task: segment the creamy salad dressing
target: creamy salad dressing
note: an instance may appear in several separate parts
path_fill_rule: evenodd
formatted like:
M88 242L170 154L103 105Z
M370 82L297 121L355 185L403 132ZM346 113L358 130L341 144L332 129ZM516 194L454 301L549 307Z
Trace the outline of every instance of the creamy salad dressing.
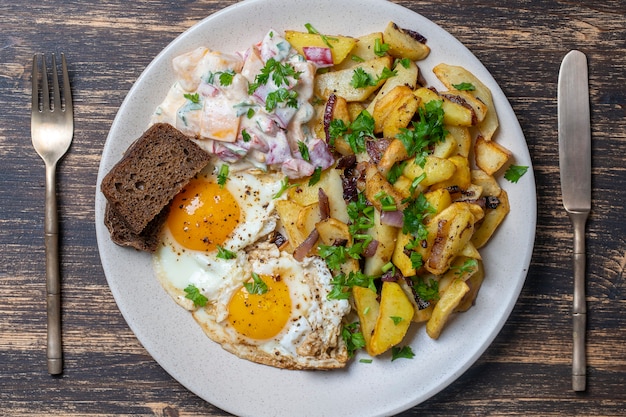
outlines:
M307 125L316 113L311 103L314 93L314 79L317 66L297 53L281 35L272 30L267 33L263 40L242 53L227 54L201 47L173 59L173 65L176 81L152 117L152 123L165 122L171 124L187 135L194 138L203 148L231 165L232 170L254 167L265 171L274 170L281 171L290 178L310 177L317 169L326 169L335 162L324 140L317 137ZM275 62L294 71L281 79L274 79L272 72L265 82L259 82L259 75L267 71ZM300 147L306 148L304 157Z

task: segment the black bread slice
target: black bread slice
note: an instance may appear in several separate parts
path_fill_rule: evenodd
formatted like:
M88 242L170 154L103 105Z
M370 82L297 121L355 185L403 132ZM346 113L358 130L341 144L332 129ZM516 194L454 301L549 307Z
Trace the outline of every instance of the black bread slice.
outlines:
M169 124L161 123L151 126L143 135L134 142L121 159L104 178L101 184L101 190L107 199L111 209L118 218L116 223L121 222L133 235L140 235L147 226L198 172L208 164L211 156L182 133Z
M129 230L126 224L119 214L107 203L106 205L104 222L110 233L111 240L118 245L130 247L147 252L155 252L160 242L159 238L160 232L169 212L169 206L167 206L152 220L148 224L138 235Z

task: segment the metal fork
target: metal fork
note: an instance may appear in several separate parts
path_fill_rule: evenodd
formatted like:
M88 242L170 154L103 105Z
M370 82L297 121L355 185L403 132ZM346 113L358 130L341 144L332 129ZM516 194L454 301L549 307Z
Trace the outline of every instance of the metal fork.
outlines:
M49 87L45 55L35 54L33 58L32 75L32 94L31 129L32 143L36 151L43 160L46 168L45 221L46 275L47 311L47 356L48 372L53 375L62 374L63 366L61 331L61 291L59 267L58 222L56 195L56 167L58 162L68 150L72 141L74 128L73 123L73 109L71 91L65 56L61 53L63 86L61 96L55 54L52 55L52 92ZM39 72L39 61L41 56L42 65Z

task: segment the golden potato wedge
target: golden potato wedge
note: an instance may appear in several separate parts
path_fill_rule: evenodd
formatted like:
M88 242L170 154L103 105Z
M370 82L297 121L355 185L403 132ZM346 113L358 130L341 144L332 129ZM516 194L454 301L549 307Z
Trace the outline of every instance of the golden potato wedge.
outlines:
M404 85L397 85L378 100L373 108L373 112L371 114L374 120L374 133L381 133L383 130L383 126L389 115L395 110L406 105L405 103L415 102L417 104L419 103L418 99L414 96L412 89ZM408 117L408 119L403 127L405 127L413 116L414 112ZM415 110L417 110L417 105L415 105Z
M431 316L426 325L426 331L429 336L434 339L438 339L445 325L453 311L459 304L465 295L465 294L469 292L469 287L462 279L455 279L443 294L439 300L435 305Z
M459 145L454 135L449 132L444 139L444 140L435 144L432 153L433 156L445 159L457 154L459 149Z
M303 206L291 200L280 200L276 202L276 208L281 224L285 230L287 237L293 248L295 248L301 244L305 240L308 235L303 234L298 227L298 220L300 212L303 208Z
M383 176L387 177L387 175L395 163L400 162L408 158L408 156L405 145L398 139L392 140L387 148L383 154L377 166L379 171Z
M471 172L468 159L460 155L454 155L446 160L455 165L455 169L453 175L449 178L443 181L440 181L434 184L434 188L444 188L456 186L465 191L471 184Z
M370 103L367 108L369 113L373 114L375 105L392 90L398 86L405 86L413 90L417 87L417 82L419 74L419 70L415 62L409 61L406 67L400 63L395 65L394 70L396 72L396 76L387 79Z
M479 252L470 240L459 253L459 256L464 256L462 257L473 259L482 260L482 257Z
M405 97L387 116L383 123L382 132L384 137L389 138L393 138L408 126L417 111L419 104L419 99L414 95L405 96Z
M335 35L328 35L324 36L320 34L316 34L291 30L285 30L285 38L300 55L305 55L304 50L307 47L314 47L329 48L333 59L333 64L336 65L344 61L344 60L357 43L357 39L352 37ZM329 47L328 44L332 45Z
M379 302L377 298L378 296L376 292L369 288L354 286L352 290L355 305L360 322L361 331L365 340L366 345L366 349L371 355L371 341L379 314L380 308Z
M400 271L405 277L413 276L416 274L416 270L413 266L411 260L405 252L405 247L408 243L412 241L412 236L404 233L400 230L398 233L396 240L396 244L392 256L392 262Z
M490 175L494 174L508 162L512 154L509 150L494 141L487 141L481 136L477 136L474 146L475 161L477 166L486 173Z
M348 225L334 218L330 217L329 218L316 222L315 227L319 233L321 242L325 245L334 245L340 242L347 242L348 245L352 245L352 235L350 234Z
M403 198L379 171L375 165L371 164L366 168L365 179L365 195L367 199L379 212L383 210L380 195L392 197L395 202L396 207L399 211L406 207L406 203L402 202Z
M447 189L443 188L439 188L428 192L424 194L424 196L430 205L434 209L434 213L431 213L424 217L427 223L432 217L441 212L445 209L452 204L452 201L450 193Z
M420 98L420 106L425 106L425 104L431 101L436 100L442 101L442 106L444 113L443 119L445 125L462 126L468 127L473 125L473 111L470 109L460 104L453 102L446 98L439 95L430 89L425 87L421 87L413 91L415 95Z
M446 125L445 127L449 134L453 136L457 142L458 148L456 153L467 158L469 157L470 151L472 147L472 138L469 129L466 127Z
M343 97L339 96L335 96L334 100L335 100L332 113L332 120L340 120L344 122L345 126L349 126L352 120L350 112L347 101ZM335 150L342 155L350 155L354 153L349 143L342 137L334 138L334 143L333 145ZM325 132L323 136L320 137L325 137ZM322 121L322 127L323 125L323 119Z
M430 272L436 275L440 275L446 272L450 267L451 263L458 254L472 237L474 230L474 217L468 203L464 202L455 202L449 206L430 220L427 226L430 229L436 225L437 228L435 237L427 259L424 259L424 267Z
M332 93L345 98L348 102L357 101L364 101L386 81L378 79L382 73L384 68L390 69L392 64L392 58L388 56L373 59L359 64L351 68L337 71L332 71L317 75L315 78L315 93L326 100ZM370 75L373 80L378 80L375 85L363 87L354 87L351 82L356 69L361 69Z
M413 180L421 176L425 173L426 175L420 184L425 187L448 180L454 175L457 168L454 162L449 159L443 159L430 155L425 158L427 159L423 168L412 159L404 166L403 174L411 180Z
M389 45L388 53L397 58L407 58L413 61L418 61L426 58L430 54L430 49L426 44L419 41L409 34L405 29L401 28L393 22L389 22L383 33L384 42Z
M485 216L477 229L474 233L471 239L472 244L478 249L484 246L488 241L501 223L509 212L510 210L508 195L503 188L498 196L499 204L495 209L487 209L485 212Z
M482 196L496 196L500 194L501 188L494 176L490 175L479 169L475 169L471 171L472 183L478 185L482 187Z
M321 219L319 204L317 202L304 207L300 211L297 219L296 226L303 236L308 236L312 230L316 228L316 223L320 221Z
M396 245L397 232L398 228L381 223L379 210L375 210L374 221L374 226L366 231L371 237L379 243L373 256L365 258L363 269L364 274L371 276L378 277L383 274L382 268L390 262Z
M414 314L414 310L410 301L398 283L385 281L382 285L380 307L379 313L369 346L368 353L373 356L381 354L402 341L410 325Z
M459 304L452 312L462 312L466 311L471 308L475 301L479 290L485 277L483 263L479 260L477 264L478 267L476 272L465 281L469 288L469 291L464 295Z
M343 195L343 183L339 171L333 168L331 168L322 172L320 179L315 185L308 185L308 182L304 182L296 186L289 189L288 194L288 199L304 207L319 201L319 190L321 187L329 198L330 206L330 216L339 220L345 223L349 223L349 217L347 213L347 207Z
M483 121L475 125L485 140L491 140L499 125L498 118L490 89L484 84L471 72L460 66L455 66L442 63L433 68L433 72L442 83L450 90L455 89L454 85L458 85L464 83L471 83L476 90L469 92L475 97L486 105L487 112Z
M467 91L457 90L450 91L440 92L440 95L451 101L462 105L465 107L470 107L472 110L474 119L473 124L475 125L483 121L486 116L488 109L486 105L480 100L475 97Z
M393 186L397 193L401 195L403 199L405 199L411 196L411 189L413 181L404 175L400 175L397 179ZM426 188L419 184L414 190L414 195L415 195L421 192Z
M351 68L361 62L377 58L379 55L376 54L376 43L379 42L382 46L383 40L383 36L382 32L374 32L362 36L356 37L356 43L346 58L339 64L334 66L332 70L341 70Z

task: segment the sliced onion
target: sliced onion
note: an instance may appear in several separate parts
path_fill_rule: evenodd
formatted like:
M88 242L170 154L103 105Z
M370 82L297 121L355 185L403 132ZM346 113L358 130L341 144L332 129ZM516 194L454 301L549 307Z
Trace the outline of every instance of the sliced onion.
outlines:
M365 257L370 257L374 256L376 252L379 245L379 241L374 239L364 248L362 255Z
M319 233L317 229L313 229L309 235L294 251L293 255L296 260L300 262L304 259L313 248L319 238Z
M319 207L321 220L329 219L330 215L330 207L329 200L328 196L322 188L319 188L318 193L319 203Z
M330 144L330 135L329 130L330 124L333 118L333 113L337 97L334 93L329 96L324 111L323 119L323 123L325 135L326 142Z
M382 224L399 228L403 227L403 213L400 209L395 211L382 211L380 219Z

